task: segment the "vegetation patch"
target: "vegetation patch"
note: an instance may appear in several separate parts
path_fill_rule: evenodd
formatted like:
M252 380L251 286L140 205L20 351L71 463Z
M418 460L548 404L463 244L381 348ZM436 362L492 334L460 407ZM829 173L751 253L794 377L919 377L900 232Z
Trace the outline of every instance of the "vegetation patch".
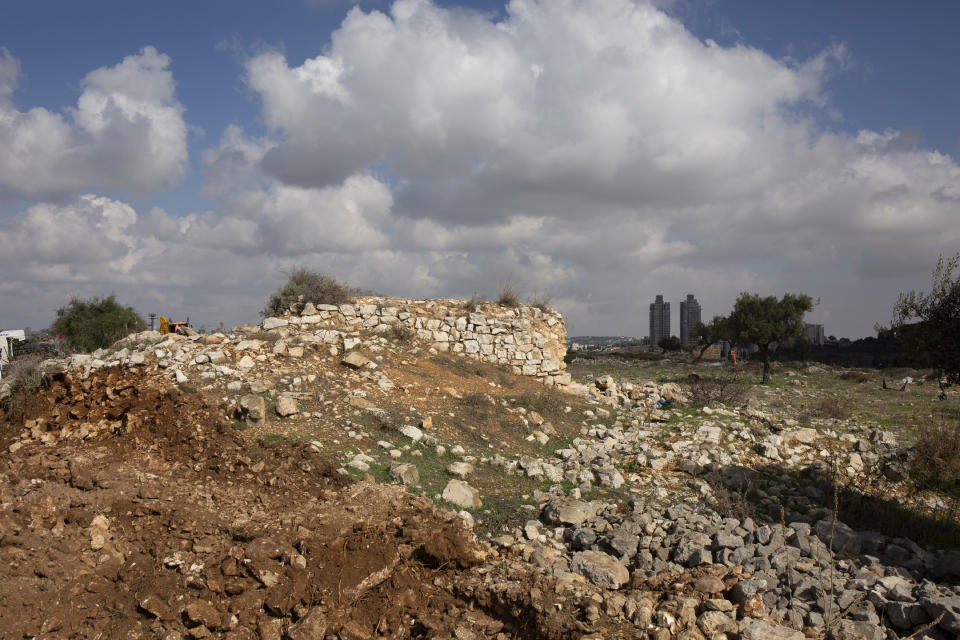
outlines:
M282 315L288 311L291 306L300 305L307 303L320 304L332 304L337 305L352 302L353 292L350 287L338 281L331 276L319 273L300 267L289 273L287 282L274 292L270 297L266 306L260 313L265 317Z
M931 489L945 492L954 496L960 497L960 411L954 410L942 414L933 420L923 424L918 428L917 438L910 466L911 475L919 489Z
M131 307L120 304L113 294L104 298L94 297L88 300L75 297L65 306L56 311L56 319L50 328L52 332L63 335L71 347L81 351L88 352L107 347L130 334L146 330L146 325L142 317Z

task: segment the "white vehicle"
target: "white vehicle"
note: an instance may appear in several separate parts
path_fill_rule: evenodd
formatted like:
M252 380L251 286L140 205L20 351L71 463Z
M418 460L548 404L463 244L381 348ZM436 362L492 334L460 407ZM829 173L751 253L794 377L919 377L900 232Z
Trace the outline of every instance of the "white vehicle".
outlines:
M26 338L24 330L7 330L5 331L0 331L0 379L2 379L2 370L3 366L9 363L13 353L13 345L14 341L24 341Z

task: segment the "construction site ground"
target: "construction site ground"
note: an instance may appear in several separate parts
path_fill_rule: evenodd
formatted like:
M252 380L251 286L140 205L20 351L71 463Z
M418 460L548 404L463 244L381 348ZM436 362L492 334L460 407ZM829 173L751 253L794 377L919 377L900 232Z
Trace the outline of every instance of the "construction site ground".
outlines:
M597 589L586 582L560 596L528 563L480 544L455 511L440 509L417 493L434 494L444 487L443 459L430 447L418 447L422 483L409 489L383 483L388 456L368 473L345 473L340 463L355 451L376 449L376 440L399 438L395 426L432 416L431 436L481 452L539 450L508 405L519 399L559 418L576 399L481 363L423 354L383 368L403 393L376 396L379 413L325 401L346 387L347 370L334 357L321 357L308 368L319 378L301 401L306 415L248 425L233 418L218 389L197 390L193 384L174 385L166 375L116 367L99 368L84 379L77 370L54 374L38 392L15 399L0 416L0 502L8 507L0 515L0 638L306 638L437 637L562 638L594 634L632 636L632 625L602 616L586 624L579 613ZM475 515L483 527L496 528L530 516L518 506L544 484L487 472L470 479L484 494L485 508ZM23 431L36 436L24 444Z
M155 358L89 370L71 369L49 374L40 389L7 400L0 422L0 638L335 638L672 638L638 626L607 605L610 594L584 578L560 583L530 547L490 544L536 516L552 484L571 492L573 484L507 473L490 462L493 456L549 458L595 425L596 403L491 365L382 338L365 345L372 364L356 370L343 364L341 355L319 349L295 354L276 348L276 335L257 334L258 367L248 373L242 387L188 373L179 381ZM682 475L626 468L642 481L615 488L596 483L583 497L624 505L655 487L671 500L692 491ZM613 361L573 364L574 377L585 384L609 372L622 379L684 380L693 369L667 363L626 363ZM453 474L451 462L471 461L475 468L467 479L483 500L468 512L440 498ZM772 388L749 391L776 409L798 412L797 399L810 403L815 390L795 387L779 372ZM627 586L656 601L685 591L700 574L693 572ZM933 390L926 388L908 399L885 395L887 403L918 402L920 407L902 407L902 417L932 407ZM391 465L415 463L420 479L406 487L393 483ZM239 407L240 394L262 396L267 411L253 421ZM669 445L670 426L684 419L683 407L658 417ZM276 411L283 397L296 399L297 411L283 418ZM422 439L403 434L408 426L422 431ZM828 380L856 392L849 382Z

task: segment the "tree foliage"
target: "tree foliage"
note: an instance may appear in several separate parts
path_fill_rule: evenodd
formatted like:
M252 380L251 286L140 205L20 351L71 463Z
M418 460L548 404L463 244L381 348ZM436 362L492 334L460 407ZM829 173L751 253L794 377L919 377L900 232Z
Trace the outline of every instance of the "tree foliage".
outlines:
M789 340L801 336L804 330L803 323L804 314L812 310L813 300L809 295L785 293L782 299L778 300L775 296L762 297L758 294L750 294L743 292L737 299L730 317L731 331L735 341L743 343L753 343L758 346L764 363L763 374L763 384L768 383L770 378L770 343Z
M354 293L351 288L330 276L299 267L289 273L287 282L275 291L270 297L266 306L261 313L264 317L284 315L293 305L304 304L308 302L315 304L342 304L350 301Z
M729 317L717 315L707 324L702 323L698 323L694 329L693 336L699 339L699 352L695 360L701 360L703 355L709 347L722 341L733 341L732 330Z
M116 295L112 294L104 298L94 297L88 300L75 297L71 299L70 303L56 311L56 319L51 327L51 331L63 335L73 348L87 352L107 347L122 338L134 332L143 331L146 327L144 320L133 307L121 305L116 299Z
M663 337L658 343L658 346L667 351L680 351L682 347L680 340L675 336Z
M900 294L894 308L893 331L909 348L927 355L941 385L960 384L960 252L946 262L941 254L933 273L932 290L927 294L913 290Z

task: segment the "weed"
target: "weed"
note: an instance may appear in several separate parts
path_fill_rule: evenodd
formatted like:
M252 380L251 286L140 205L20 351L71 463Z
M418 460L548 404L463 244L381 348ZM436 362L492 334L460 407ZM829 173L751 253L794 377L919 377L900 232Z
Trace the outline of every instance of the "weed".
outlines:
M459 400L459 404L466 407L472 407L476 408L493 406L497 403L491 396L485 393L472 393L465 396Z
M729 487L721 478L719 472L715 471L703 478L711 488L711 502L710 507L717 513L724 517L730 517L742 520L748 518L757 519L757 514L753 482L745 482L739 487Z
M500 286L498 293L498 298L497 302L501 305L509 307L517 307L520 303L520 294L515 284L512 281L508 280Z
M470 299L463 302L461 308L468 313L476 312L481 305L487 302L486 298L483 296L478 296L475 292Z
M283 440L284 436L281 434L274 433L270 433L263 436L261 440L264 445L272 444Z
M416 337L416 332L414 329L402 324L398 323L392 325L390 329L387 333L388 338L398 343L405 344L411 343Z
M541 392L526 392L514 398L517 405L539 413L544 417L550 419L557 419L563 416L566 405L565 399L555 393L545 390Z
M545 313L553 312L552 310L549 297L536 293L528 301L529 305Z
M718 404L723 404L729 406L739 406L746 401L748 386L733 373L719 376L699 376L689 378L688 403L691 407L700 407Z
M858 383L866 383L871 377L866 373L861 371L851 370L839 374L838 378L842 380L855 382Z
M816 417L843 420L849 417L850 413L849 406L849 402L845 399L839 396L832 395L820 398L811 406L809 410L812 415Z
M12 361L4 370L4 380L9 386L10 395L2 401L8 410L19 406L26 397L44 387L48 381L46 374L40 368L41 360L40 356L26 356Z
M910 474L919 489L933 489L945 492L955 496L960 496L960 411L943 413L935 419L920 425L916 443L910 463Z

